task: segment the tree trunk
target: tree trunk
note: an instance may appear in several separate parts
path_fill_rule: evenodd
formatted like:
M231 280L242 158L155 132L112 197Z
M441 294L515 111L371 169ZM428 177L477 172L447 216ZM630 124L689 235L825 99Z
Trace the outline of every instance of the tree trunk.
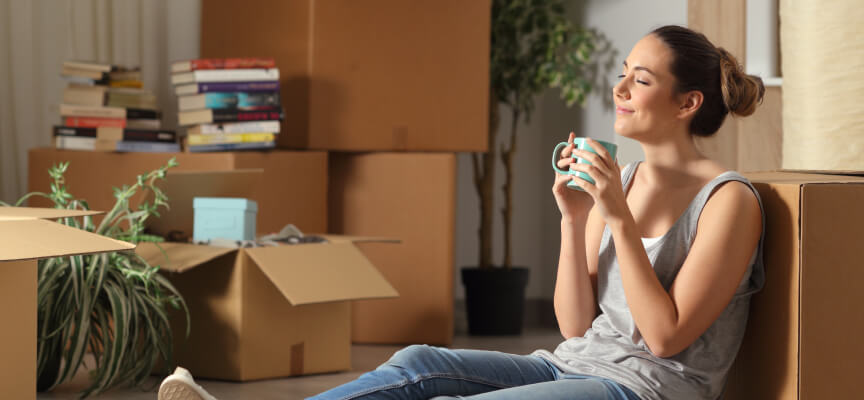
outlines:
M498 103L494 93L490 88L489 111L488 148L486 153L480 154L476 153L472 154L474 169L474 183L478 194L480 207L479 247L480 247L478 267L483 268L489 267L492 262L492 230L494 203L494 192L495 160L497 156L496 146L495 146L499 121Z
M504 206L501 210L504 227L504 267L509 268L512 264L512 225L513 203L513 181L514 159L516 148L517 129L520 116L519 110L515 106L512 110L511 132L509 148L504 149L502 143L502 161L505 167L505 182L502 186L505 196L505 202Z

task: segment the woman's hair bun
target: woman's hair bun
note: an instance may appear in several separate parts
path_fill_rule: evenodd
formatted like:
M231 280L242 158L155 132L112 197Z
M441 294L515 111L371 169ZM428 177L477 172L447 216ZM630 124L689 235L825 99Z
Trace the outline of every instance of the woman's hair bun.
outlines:
M729 112L739 116L747 116L752 114L763 99L765 88L761 78L753 75L748 75L744 72L742 67L734 56L721 47L717 47L720 57L721 89L723 101Z

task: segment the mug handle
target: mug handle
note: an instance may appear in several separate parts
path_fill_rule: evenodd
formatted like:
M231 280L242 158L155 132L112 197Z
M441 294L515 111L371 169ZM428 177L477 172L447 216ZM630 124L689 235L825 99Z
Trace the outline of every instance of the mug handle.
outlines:
M570 143L567 142L562 142L557 144L553 152L552 165L554 170L560 174L570 174L570 170L562 170L557 166L557 162L560 158L559 157L560 151ZM578 144L574 143L574 149L578 149Z

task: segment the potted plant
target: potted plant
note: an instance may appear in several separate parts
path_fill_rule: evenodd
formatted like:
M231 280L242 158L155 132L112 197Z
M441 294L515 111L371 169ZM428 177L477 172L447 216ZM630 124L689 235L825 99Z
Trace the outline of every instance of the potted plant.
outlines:
M172 363L173 339L167 313L169 307L183 309L186 313L188 335L188 311L181 296L163 276L157 273L158 267L150 265L133 251L62 257L42 260L38 262L37 390L46 391L72 378L84 363L86 353L91 350L96 365L90 370L91 384L81 393L82 397L100 393L112 387L122 385L142 385L158 365L167 372ZM167 207L167 199L154 182L165 177L166 169L178 165L173 158L164 166L139 177L132 185L114 189L115 204L97 226L91 217L84 217L83 222L73 218L64 218L60 223L90 232L133 243L162 241L160 237L144 234L144 222L151 216L159 216L158 207ZM48 170L52 180L50 193L30 192L15 203L22 206L27 199L35 196L50 199L56 208L88 210L87 202L75 198L67 191L63 176L69 163L63 163ZM133 211L130 207L130 200L139 190L152 191L153 202L144 202Z
M577 103L582 104L592 87L586 69L595 50L595 36L589 31L576 26L566 18L562 0L493 0L491 20L489 133L487 153L473 153L474 182L480 201L479 266L463 268L461 272L466 292L469 334L519 334L522 328L524 293L528 278L528 268L511 266L511 239L514 156L517 149L517 128L520 120L529 121L533 110L535 97L548 88L560 88L561 97L568 106ZM495 168L498 160L504 164L504 206L500 209L504 228L504 251L503 264L498 268L492 266L492 227L493 223ZM499 107L503 103L512 115L508 138L504 138L499 152L497 148L500 122Z

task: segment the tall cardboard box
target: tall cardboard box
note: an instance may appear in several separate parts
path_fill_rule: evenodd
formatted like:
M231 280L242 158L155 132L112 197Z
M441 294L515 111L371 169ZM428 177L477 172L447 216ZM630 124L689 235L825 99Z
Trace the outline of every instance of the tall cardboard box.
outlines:
M456 158L454 154L432 153L382 153L354 154L332 153L330 167L330 232L351 235L398 237L402 242L397 245L366 243L358 245L400 294L398 299L353 302L352 336L355 343L419 343L449 345L453 338L453 258L454 246Z
M70 210L10 207L0 207L0 305L0 318L3 322L3 327L0 331L0 387L3 391L3 398L16 399L36 399L37 347L37 260L43 258L134 249L134 245L49 221L57 218L96 215L100 212Z
M764 290L754 296L745 339L730 373L725 399L775 399L782 400L815 399L848 399L860 397L861 373L859 364L864 355L860 333L864 328L864 252L860 243L864 237L864 177L839 176L782 172L745 173L759 192L766 210L767 224L764 246L764 256L767 279Z
M273 56L280 71L281 97L286 113L282 131L277 138L280 147L349 151L486 151L488 145L489 63L491 2L487 0L442 0L421 2L397 0L291 0L259 0L248 2L225 0L202 1L201 32L201 57Z
M355 242L369 240L360 238L330 237L328 243L303 244L253 248L233 249L166 242L160 249L153 245L142 244L137 251L152 264L158 265L182 295L187 303L191 317L191 334L188 340L181 335L175 335L175 348L178 364L194 371L196 377L241 381L347 370L351 367L350 300L394 297L398 294L355 246ZM172 322L179 333L185 326L182 316L176 315Z
M327 169L327 152L293 152L283 151L261 152L187 153L117 153L59 150L48 148L39 148L29 151L28 167L28 190L48 192L50 181L47 171L52 165L67 161L71 163L65 177L67 186L73 195L87 200L92 209L110 209L115 203L112 188L136 181L134 177L164 165L172 156L177 158L179 166L169 171L224 171L242 169L263 169L263 175L247 197L257 202L259 207L257 223L258 231L262 233L279 231L285 224L292 223L305 232L325 232L327 227L326 217ZM47 202L38 199L29 204L35 206L48 206Z

